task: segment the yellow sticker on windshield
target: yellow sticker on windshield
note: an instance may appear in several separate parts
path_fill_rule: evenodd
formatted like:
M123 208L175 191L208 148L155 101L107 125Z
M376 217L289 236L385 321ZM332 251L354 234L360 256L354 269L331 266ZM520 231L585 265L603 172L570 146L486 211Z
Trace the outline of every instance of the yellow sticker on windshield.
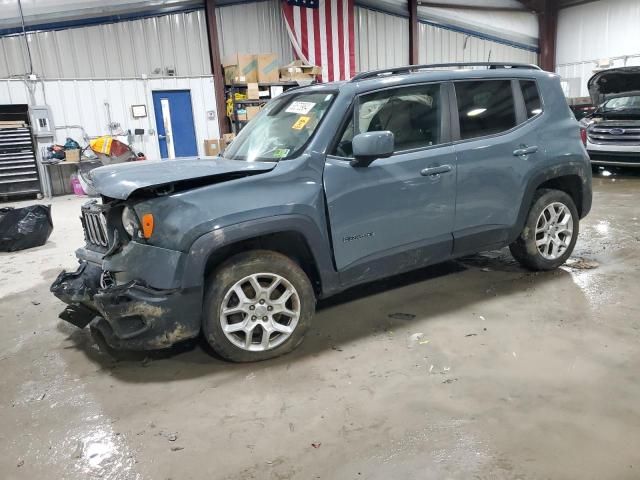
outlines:
M308 116L300 116L292 126L291 128L293 129L300 130L304 128L306 124L310 121L310 117Z

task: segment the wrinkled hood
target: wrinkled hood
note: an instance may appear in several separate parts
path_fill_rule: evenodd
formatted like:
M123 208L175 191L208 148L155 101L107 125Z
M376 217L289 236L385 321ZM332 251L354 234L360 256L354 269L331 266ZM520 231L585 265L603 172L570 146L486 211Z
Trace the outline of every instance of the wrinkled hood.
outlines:
M593 104L597 106L607 100L628 92L640 91L640 66L633 66L631 67L624 67L605 70L598 72L590 78L587 85L591 98Z
M235 173L249 175L272 170L275 166L276 162L255 162L228 160L217 157L208 159L194 158L185 158L170 160L137 161L105 166L92 170L90 174L93 186L101 194L108 197L125 200L133 193L138 190L153 187L157 187L195 180L201 185L209 180L213 183L228 175L235 177Z

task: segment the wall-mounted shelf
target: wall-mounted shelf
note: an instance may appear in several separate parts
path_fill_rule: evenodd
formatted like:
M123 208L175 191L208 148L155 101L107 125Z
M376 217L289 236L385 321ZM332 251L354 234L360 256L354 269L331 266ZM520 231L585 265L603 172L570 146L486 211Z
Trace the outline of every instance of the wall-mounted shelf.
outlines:
M268 101L272 99L271 94L271 87L276 86L283 87L283 91L300 86L295 82L276 82L274 83L258 83L259 92L269 91L269 96L263 96L259 99L254 99L236 100L235 95L237 92L246 94L247 88L247 84L230 84L226 85L226 98L232 98L233 113L230 119L233 133L238 134L250 120L238 119L238 110L244 106L260 106L265 105Z

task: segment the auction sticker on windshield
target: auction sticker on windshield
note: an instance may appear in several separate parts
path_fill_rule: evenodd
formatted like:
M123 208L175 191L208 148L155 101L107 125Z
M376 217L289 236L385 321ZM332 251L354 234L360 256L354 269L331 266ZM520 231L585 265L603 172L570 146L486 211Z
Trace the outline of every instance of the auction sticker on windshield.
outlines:
M276 158L282 158L286 157L289 153L290 149L280 148L273 150L273 157Z
M309 116L300 116L292 126L291 128L294 129L299 130L303 129L305 125L309 122L310 118Z
M285 112L289 113L293 113L301 115L307 115L316 104L316 103L312 102L298 101L294 101L286 108Z

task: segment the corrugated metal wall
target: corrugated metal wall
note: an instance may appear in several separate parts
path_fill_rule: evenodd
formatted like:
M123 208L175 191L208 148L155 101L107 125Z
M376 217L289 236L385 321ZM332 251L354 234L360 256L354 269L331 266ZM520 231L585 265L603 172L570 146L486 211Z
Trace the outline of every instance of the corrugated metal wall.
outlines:
M419 63L495 61L537 63L539 58L536 52L515 47L428 24L421 22L419 26ZM356 58L358 71L380 68L386 68L409 64L408 19L400 16L388 14L356 6Z
M456 28L460 31L470 31L480 34L479 37L492 37L515 44L525 45L536 48L538 44L538 20L536 15L527 11L498 11L490 9L484 10L480 9L444 8L429 6L429 2L424 2L427 6L418 6L418 19L427 21L437 25L446 25ZM521 8L521 3L511 0L492 3L503 3L504 7ZM482 2L465 2L468 3L485 4L489 5L491 1L486 0ZM457 2L444 0L452 6Z
M211 74L208 49L208 43L204 10L194 11L101 25L40 32L28 34L35 71L45 79L96 78L135 78L145 74L151 76L167 76L168 69L174 70L176 76L198 76ZM234 53L278 53L282 64L289 63L294 57L279 6L279 0L269 0L258 2L220 7L216 10L222 56ZM22 36L0 37L0 79L28 73L28 55Z
M46 79L91 78L128 78L139 77L143 75L167 76L167 69L173 69L176 76L211 75L204 10L196 11L102 25L32 33L28 34L34 65L34 71ZM28 72L28 58L23 38L19 36L0 37L0 78L7 78Z
M464 62L476 62L497 61L527 63L536 64L538 60L536 52L514 47L462 33L438 27L429 24L419 23L419 63Z
M82 125L89 137L98 137L109 133L106 107L103 103L108 102L112 121L119 123L124 131L141 128L148 132L156 129L153 107L152 92L158 90L189 90L191 94L194 122L199 153L204 155L202 139L219 137L217 120L209 120L207 111L216 111L212 77L180 78L180 77L169 78L106 80L46 80L36 89L36 103L40 104L47 103L51 108L54 124L57 128L56 133L56 143L63 143L68 136L80 141L82 137L81 130L73 128L58 128L70 125ZM29 95L23 82L19 80L0 80L0 103L29 104ZM134 145L151 158L160 158L157 136L145 134L142 141ZM131 114L131 105L146 104L148 117L134 119ZM46 100L42 91L44 85Z
M193 76L210 75L207 34L203 9L195 11L102 25L34 33L28 35L33 57L35 71L46 79L125 78L138 78L143 74L159 77L168 75L168 69L174 70L176 76ZM222 56L236 52L247 53L273 52L278 54L282 64L290 62L294 57L279 7L279 0L270 0L217 8L217 15ZM408 19L362 7L355 7L356 64L358 71L408 64ZM479 61L494 60L536 62L537 55L533 52L422 23L419 27L420 62L457 61ZM20 36L0 37L0 79L28 72L26 47Z
M562 77L566 95L570 97L581 97L588 96L587 81L593 75L594 71L603 60L609 60L609 67L640 65L640 0L609 0L590 3L560 10L558 21L558 32L556 58L556 70Z
M409 52L408 19L356 6L355 10L356 66L357 71L361 71L405 65L409 64Z
M221 7L216 10L218 24L221 54L223 56L235 53L277 53L282 64L287 64L295 58L281 13L279 0L264 1Z

